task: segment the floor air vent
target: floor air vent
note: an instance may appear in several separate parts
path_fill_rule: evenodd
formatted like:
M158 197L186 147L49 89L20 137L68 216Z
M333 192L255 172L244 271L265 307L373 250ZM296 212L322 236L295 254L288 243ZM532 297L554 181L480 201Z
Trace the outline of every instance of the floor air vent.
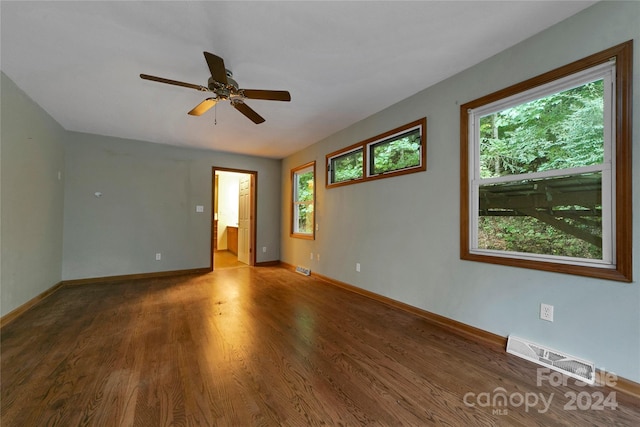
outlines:
M296 267L296 272L297 272L304 275L309 276L310 274L310 269L305 267L299 266Z
M594 384L595 380L595 367L593 363L542 346L510 335L507 344L507 352L541 365L578 379L589 384Z

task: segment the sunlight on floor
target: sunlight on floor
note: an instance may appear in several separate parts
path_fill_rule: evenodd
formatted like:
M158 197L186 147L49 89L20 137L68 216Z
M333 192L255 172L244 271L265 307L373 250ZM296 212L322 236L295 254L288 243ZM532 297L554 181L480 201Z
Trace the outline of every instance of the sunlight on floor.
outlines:
M224 269L229 268L244 267L249 266L239 261L236 255L229 251L224 250L222 251L214 251L214 270Z

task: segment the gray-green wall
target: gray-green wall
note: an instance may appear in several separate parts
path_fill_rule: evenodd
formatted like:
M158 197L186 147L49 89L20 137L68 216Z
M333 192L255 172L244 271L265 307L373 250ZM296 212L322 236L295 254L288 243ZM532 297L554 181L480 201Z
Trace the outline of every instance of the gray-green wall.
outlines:
M61 282L63 226L64 144L66 133L49 115L36 104L4 74L0 72L1 105L0 132L0 186L0 232L1 236L0 251L0 313L4 315L29 300Z
M637 282L623 283L459 260L459 105L628 40L635 39L633 118L634 149L640 133L640 45L640 2L603 2L449 79L431 87L320 142L285 159L282 171L282 260L290 264L309 266L312 271L503 336L512 334L594 361L596 365L640 383L640 287ZM384 132L424 116L428 117L428 172L329 189L325 189L324 164L326 154ZM289 238L290 204L290 169L313 160L318 164L316 216L319 228L314 241ZM634 206L640 202L640 151L634 150ZM542 302L555 305L555 321L550 323L539 319L539 306ZM640 276L638 237L640 216L635 215L634 222L635 277ZM356 261L361 264L361 273L355 271Z
M212 166L257 171L257 262L278 260L280 239L281 161L212 151L181 148L138 141L66 131L2 73L1 90L1 210L0 315L5 315L64 280L82 279L209 267L212 201ZM204 206L204 213L195 213L196 204ZM157 252L163 254L160 261L154 260Z
M66 147L66 172L65 191L63 279L67 280L208 267L211 241L212 189L212 166L257 171L257 189L257 262L279 260L280 177L281 161L202 150L180 148L145 142L73 132L69 132ZM196 213L196 205L204 205L204 213ZM155 253L162 253L161 261L155 261ZM96 192L102 193L101 197L95 197ZM267 252L261 250L266 246Z

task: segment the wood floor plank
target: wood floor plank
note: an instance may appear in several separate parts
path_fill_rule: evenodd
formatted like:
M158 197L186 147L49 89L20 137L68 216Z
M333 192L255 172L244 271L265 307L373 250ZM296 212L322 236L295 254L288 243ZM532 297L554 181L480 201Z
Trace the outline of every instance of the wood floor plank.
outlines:
M581 387L569 378L567 386L536 385L537 366L510 355L503 350L450 333L423 318L323 282L276 267L222 269L201 276L191 275L61 288L2 329L1 356L0 417L3 426L188 426L453 425L542 425L640 425L640 401L605 387ZM614 393L618 408L567 410L567 396L581 393L588 398ZM483 405L480 394L494 400L501 389L506 396L541 396L552 400L550 406Z

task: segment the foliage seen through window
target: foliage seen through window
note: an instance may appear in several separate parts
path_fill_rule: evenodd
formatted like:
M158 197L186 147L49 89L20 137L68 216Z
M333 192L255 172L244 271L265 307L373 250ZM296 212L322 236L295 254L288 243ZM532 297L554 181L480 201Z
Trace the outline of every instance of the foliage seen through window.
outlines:
M415 121L327 155L327 187L336 186L418 172L426 171L426 117Z
M308 164L292 170L293 202L292 235L305 235L313 237L314 231L314 208L315 192L314 185L315 165L312 161L312 164Z
M420 136L420 129L415 129L408 133L391 139L370 145L371 159L370 170L373 175L419 166L421 161L420 154L421 143Z
M604 157L604 83L602 79L531 101L480 118L480 178L487 178L568 169L601 164ZM598 173L589 191L580 191L580 197L569 198L574 204L540 201L534 208L518 204L519 209L482 209L483 203L491 207L485 200L498 194L507 194L507 189L526 184L522 181L480 186L481 209L478 221L478 248L593 259L602 259L602 226L601 177ZM547 186L546 197L561 200L560 192L577 191L558 184L561 178L565 184L570 181L564 177L551 177L531 183L530 199L539 187ZM516 205L516 196L512 196L511 205ZM590 178L584 177L581 181L585 182ZM542 212L546 209L554 213Z
M361 148L352 152L333 158L330 165L331 173L331 183L337 183L357 179L361 179L363 176L363 151Z

